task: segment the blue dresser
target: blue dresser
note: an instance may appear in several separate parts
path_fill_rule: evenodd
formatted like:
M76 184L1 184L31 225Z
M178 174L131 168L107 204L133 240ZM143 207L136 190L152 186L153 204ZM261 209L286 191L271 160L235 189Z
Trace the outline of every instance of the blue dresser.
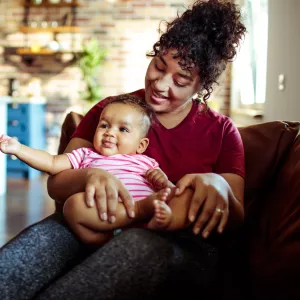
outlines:
M7 103L7 133L9 136L17 138L21 143L33 148L44 150L46 146L46 142L45 138L46 134L45 129L45 104L25 103ZM12 155L7 155L7 176L10 177L25 178L32 179L40 175L40 172L30 167Z

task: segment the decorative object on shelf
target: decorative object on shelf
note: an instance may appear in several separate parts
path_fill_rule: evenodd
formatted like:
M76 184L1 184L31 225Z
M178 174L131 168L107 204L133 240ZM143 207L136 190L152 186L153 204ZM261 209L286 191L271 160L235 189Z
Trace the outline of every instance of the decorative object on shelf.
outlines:
M57 41L53 40L49 42L47 46L48 49L54 52L56 52L60 50L60 45Z
M53 4L57 4L61 2L61 0L48 0L48 3Z
M82 98L88 102L92 103L98 101L101 97L101 90L96 76L100 66L103 64L105 58L106 50L102 48L99 42L96 38L92 38L83 44L83 51L80 58L78 62L79 67L81 70L86 86L86 90L81 94Z
M43 0L31 0L31 3L34 5L39 5L43 3Z
M62 18L61 25L64 26L72 26L73 21L73 17L71 13L69 12L65 14Z

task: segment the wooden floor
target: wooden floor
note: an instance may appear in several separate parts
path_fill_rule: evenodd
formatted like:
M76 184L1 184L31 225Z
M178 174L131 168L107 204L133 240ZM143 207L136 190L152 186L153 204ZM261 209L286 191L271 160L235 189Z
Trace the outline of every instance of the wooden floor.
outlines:
M8 179L6 195L0 197L0 247L26 227L38 221L51 214L54 210L54 201L48 196L46 188L47 176L43 174L40 178L28 181L29 180L15 179Z

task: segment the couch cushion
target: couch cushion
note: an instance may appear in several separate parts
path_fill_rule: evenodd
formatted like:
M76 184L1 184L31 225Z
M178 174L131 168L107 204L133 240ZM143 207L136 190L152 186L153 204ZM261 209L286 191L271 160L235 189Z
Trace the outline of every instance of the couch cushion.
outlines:
M299 123L293 122L284 122L276 121L239 128L240 133L244 144L245 154L246 173L245 190L245 207L246 215L250 217L258 211L260 211L261 205L263 200L262 193L269 189L271 183L279 168L281 167L286 155L289 151L299 130Z
M61 133L58 151L58 154L62 154L63 153L71 138L75 130L83 117L82 115L75 112L71 112L69 113L68 113L62 125Z
M252 143L245 140L247 172L246 189L246 200L245 204L247 213L246 218L246 240L245 244L248 256L251 290L253 290L253 299L300 299L299 277L300 267L300 148L299 123L287 123L278 122L259 125L265 128L255 129L255 134L247 132L246 136L254 139ZM244 131L253 130L250 128L245 128ZM251 155L250 151L254 151Z

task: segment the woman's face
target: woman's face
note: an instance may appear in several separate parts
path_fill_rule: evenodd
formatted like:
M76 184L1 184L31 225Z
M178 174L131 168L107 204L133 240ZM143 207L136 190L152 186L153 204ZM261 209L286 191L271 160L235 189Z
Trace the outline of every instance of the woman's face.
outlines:
M145 78L145 94L146 102L153 108L156 113L163 113L174 112L185 106L200 89L200 80L197 71L195 70L191 73L182 69L179 64L180 58L173 58L177 51L171 48L165 55L153 57L148 67Z

